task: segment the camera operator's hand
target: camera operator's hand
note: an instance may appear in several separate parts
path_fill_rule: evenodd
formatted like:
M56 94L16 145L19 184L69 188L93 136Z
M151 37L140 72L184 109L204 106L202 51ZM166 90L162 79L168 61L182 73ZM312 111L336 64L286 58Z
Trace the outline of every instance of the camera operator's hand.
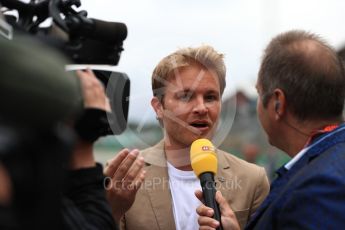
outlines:
M83 71L77 70L76 72L81 84L84 102L84 108L95 108L107 111L111 111L109 101L105 93L104 86L96 77L90 69L85 70L87 71ZM84 141L80 139L77 144L75 149L72 155L70 163L70 169L77 169L90 167L94 167L96 163L94 158L93 151L93 143L91 142Z
M86 69L86 71L77 70L76 73L80 80L82 88L84 101L84 107L87 108L96 108L104 110L110 112L111 110L108 98L105 94L105 90L103 84L98 80L94 74L90 69Z
M222 195L221 192L217 191L216 194L216 200L219 205L220 210L221 214L221 218L222 226L224 230L240 230L240 227L236 217L234 213L225 199ZM204 205L200 205L197 209L196 211L199 216L198 221L198 222L200 226L199 230L210 229L215 229L219 226L219 222L212 218L214 214L214 213L213 209ZM198 190L195 193L196 197L202 202L203 202L203 196L202 191Z
M113 214L114 219L118 222L125 213L132 205L135 199L136 194L141 185L144 180L145 174L146 173L143 169L144 163L143 157L139 156L139 151L135 149L135 150L130 151L127 149L123 149L112 159L108 161L104 170L104 174L108 177L107 192L107 196L112 208Z

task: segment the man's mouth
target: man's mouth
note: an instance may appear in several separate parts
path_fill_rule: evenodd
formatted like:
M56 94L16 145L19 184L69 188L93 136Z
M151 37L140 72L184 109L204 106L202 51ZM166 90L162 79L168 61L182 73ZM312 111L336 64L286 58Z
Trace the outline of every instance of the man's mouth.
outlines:
M210 124L206 121L194 121L190 123L190 127L191 126L199 130L199 131L204 132L208 130L209 130L210 126Z

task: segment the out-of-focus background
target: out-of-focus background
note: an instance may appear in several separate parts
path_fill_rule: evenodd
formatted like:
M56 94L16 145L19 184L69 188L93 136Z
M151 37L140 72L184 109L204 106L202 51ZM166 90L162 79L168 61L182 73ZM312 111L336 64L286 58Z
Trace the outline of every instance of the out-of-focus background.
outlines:
M155 143L163 136L150 105L152 95L150 81L152 70L161 58L181 47L192 46L207 44L214 46L216 50L225 54L225 60L227 67L227 88L223 97L224 103L220 134L218 140L221 148L245 159L266 167L269 176L279 166L289 159L275 148L270 147L256 117L256 92L254 87L262 53L264 48L274 35L292 29L303 29L320 35L338 50L345 44L345 31L342 26L344 21L345 0L243 0L239 1L227 0L208 1L204 0L176 0L172 1L152 0L137 1L133 0L124 1L114 0L82 0L82 8L88 11L90 17L111 21L125 22L128 27L128 37L124 43L124 50L119 64L114 70L127 73L131 80L131 95L130 100L129 123L127 130L122 135L103 138L97 142L97 157L102 163L114 156L118 150L124 147L142 149Z

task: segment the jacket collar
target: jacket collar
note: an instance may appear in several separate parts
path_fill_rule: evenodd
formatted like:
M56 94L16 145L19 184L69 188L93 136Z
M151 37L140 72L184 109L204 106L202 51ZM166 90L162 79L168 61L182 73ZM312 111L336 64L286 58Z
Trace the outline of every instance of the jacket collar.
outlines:
M147 149L141 153L144 158L146 163L152 165L163 167L167 167L166 158L164 148L164 139L162 140L152 147Z
M162 139L162 140L152 147L147 149L141 153L145 160L145 162L151 165L156 165L162 167L167 167L166 158L164 148L164 139ZM220 169L226 169L230 168L230 166L224 155L225 154L217 154L222 150L216 149L217 156L218 160L218 173Z
M345 124L342 124L337 128L332 131L332 132L322 135L314 140L306 154L310 160L316 157L325 151L329 148L339 143L344 142L345 142Z

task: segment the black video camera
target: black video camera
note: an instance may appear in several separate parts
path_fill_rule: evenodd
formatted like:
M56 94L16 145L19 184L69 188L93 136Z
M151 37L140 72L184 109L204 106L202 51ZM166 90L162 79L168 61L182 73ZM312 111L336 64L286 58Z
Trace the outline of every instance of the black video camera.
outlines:
M81 6L80 0L32 0L28 3L16 0L0 0L1 11L5 16L6 22L14 28L14 37L19 33L29 34L61 52L71 60L71 64L90 64L117 65L120 59L120 55L123 50L123 42L127 36L127 26L123 23L101 21L97 19L87 18L87 12L83 10L79 11L75 10ZM101 136L112 134L120 134L126 128L127 122L129 104L130 82L128 77L124 73L101 70L93 70L96 76L105 86L107 95L110 101L112 113L92 113L85 117L86 120L79 127L81 133L85 139L94 140ZM41 25L48 19L52 19L52 24L47 27ZM0 23L2 34L12 32L4 30Z

